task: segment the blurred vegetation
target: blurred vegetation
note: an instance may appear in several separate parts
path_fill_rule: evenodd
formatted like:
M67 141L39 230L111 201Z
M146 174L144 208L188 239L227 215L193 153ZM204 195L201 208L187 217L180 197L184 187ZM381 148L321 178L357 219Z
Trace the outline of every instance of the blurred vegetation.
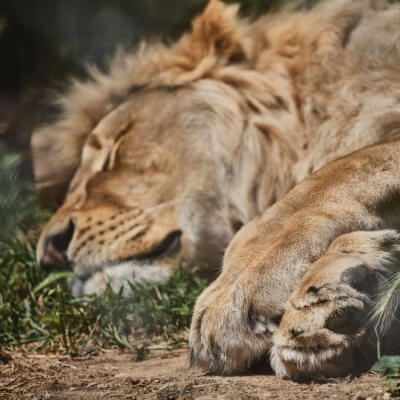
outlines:
M379 373L380 375L384 377L388 385L391 392L397 397L400 393L400 356L384 356L373 366L372 371Z
M22 156L14 153L7 153L0 158L0 240L18 239L23 240L29 236L33 240L37 237L35 227L39 226L40 222L45 220L51 215L51 211L39 205L38 201L34 192L32 183L28 180L21 177Z

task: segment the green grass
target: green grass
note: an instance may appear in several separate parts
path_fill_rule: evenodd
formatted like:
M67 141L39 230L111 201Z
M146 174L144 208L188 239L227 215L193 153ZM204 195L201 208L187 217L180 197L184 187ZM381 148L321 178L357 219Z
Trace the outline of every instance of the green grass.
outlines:
M99 347L115 346L132 348L128 338L132 335L140 338L157 336L176 341L182 339L182 333L189 326L192 310L195 300L205 286L205 282L199 279L194 272L189 272L181 269L164 284L157 283L132 285L132 290L127 293L120 292L116 293L109 288L100 296L73 297L65 287L65 279L69 274L55 274L48 276L36 263L31 246L22 242L2 243L0 245L0 321L0 345L7 349L26 343L37 343L37 349L45 347L61 349L69 353L77 353Z
M21 160L15 156L0 159L0 183L2 183L0 195L0 221L2 226L0 237L0 349L10 350L14 347L29 343L39 350L44 348L62 350L69 353L78 353L104 347L115 346L132 348L136 338L162 337L168 340L178 341L183 339L183 334L189 325L193 307L196 299L205 286L205 282L194 273L181 269L164 284L157 283L134 285L131 291L115 293L109 287L102 296L73 297L68 290L65 281L71 274L65 273L48 275L36 262L34 252L34 245L37 238L38 227L50 214L49 210L43 209L37 201L29 184L18 178L18 166Z
M373 366L372 371L379 373L380 375L384 377L389 387L390 391L396 394L399 394L400 384L400 356L384 356Z
M11 153L0 157L0 240L7 240L18 237L25 238L27 234L35 234L34 229L43 221L51 215L51 211L40 206L34 193L32 186L27 178L22 178L22 158L19 154Z
M378 288L376 292L376 300L369 320L374 324L375 332L377 338L378 350L378 355L379 359L372 369L373 371L377 372L384 377L391 391L397 395L400 395L400 356L386 356L380 357L380 349L381 345L384 341L389 339L392 344L398 347L394 341L394 334L398 331L400 319L399 311L400 307L400 274L397 272L390 277L384 280Z

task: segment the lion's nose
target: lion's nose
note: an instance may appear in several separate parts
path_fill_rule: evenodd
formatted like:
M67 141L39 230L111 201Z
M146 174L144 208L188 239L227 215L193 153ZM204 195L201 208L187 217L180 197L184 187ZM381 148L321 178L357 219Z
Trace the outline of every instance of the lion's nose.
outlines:
M74 231L75 227L73 222L71 220L68 225L65 229L54 234L51 234L46 237L44 243L44 250L43 255L40 260L40 264L43 268L48 270L52 269L61 270L68 270L72 268L68 260L66 253L73 236Z

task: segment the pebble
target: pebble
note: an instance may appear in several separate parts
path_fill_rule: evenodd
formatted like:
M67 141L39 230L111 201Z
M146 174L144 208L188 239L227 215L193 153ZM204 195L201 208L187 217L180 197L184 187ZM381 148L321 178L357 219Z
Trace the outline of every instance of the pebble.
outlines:
M353 397L352 400L367 400L368 395L360 391L361 392L357 392Z

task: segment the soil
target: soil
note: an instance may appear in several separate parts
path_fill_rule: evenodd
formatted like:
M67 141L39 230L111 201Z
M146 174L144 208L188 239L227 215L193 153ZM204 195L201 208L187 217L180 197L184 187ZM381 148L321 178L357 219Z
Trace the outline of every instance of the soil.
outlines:
M371 400L386 400L391 398L384 380L372 372L353 379L332 380L324 383L296 383L279 379L272 375L260 374L227 377L209 376L197 370L190 370L187 364L186 349L167 350L160 348L155 348L148 353L145 360L139 362L137 352L121 352L117 350L102 351L95 356L85 357L75 357L29 353L25 354L12 354L12 359L8 360L4 357L0 357L0 398L9 400L18 399L57 399L89 400L96 399L141 399L145 400L228 399L277 399L300 400L304 399Z

